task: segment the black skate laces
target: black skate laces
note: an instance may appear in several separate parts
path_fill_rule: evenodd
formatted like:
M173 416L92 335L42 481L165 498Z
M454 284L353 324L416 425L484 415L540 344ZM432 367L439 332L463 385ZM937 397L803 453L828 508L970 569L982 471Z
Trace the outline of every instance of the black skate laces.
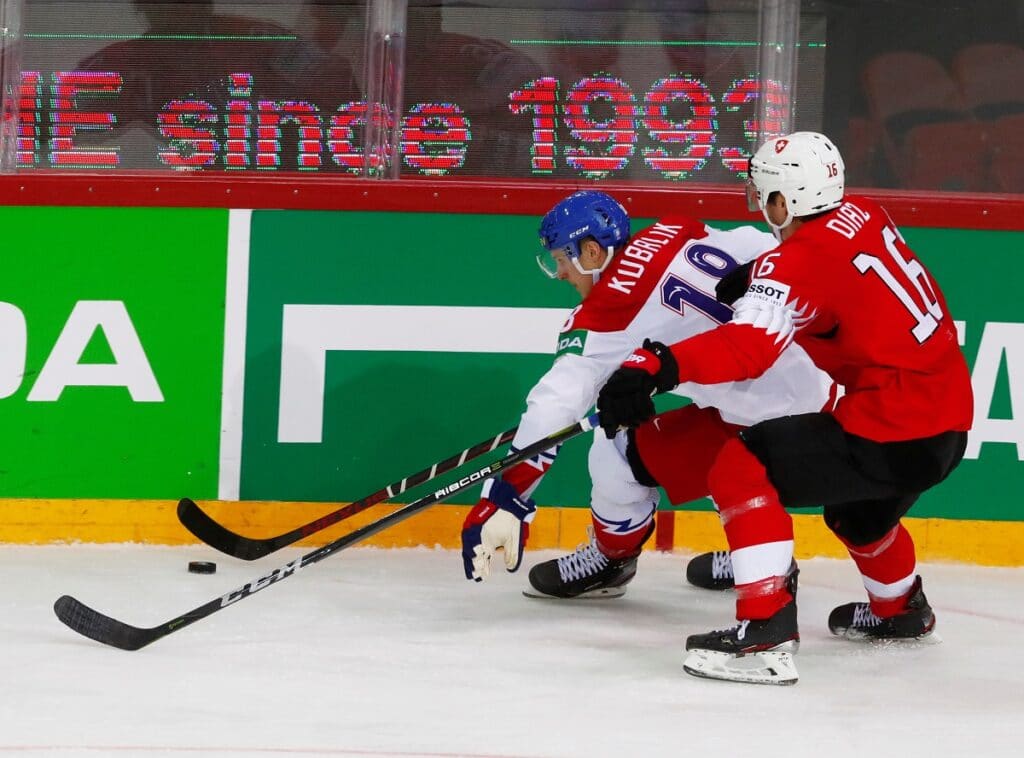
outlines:
M745 619L740 621L737 625L723 629L716 629L711 632L712 635L730 635L735 634L735 636L738 641L742 641L745 637L747 628L751 621Z

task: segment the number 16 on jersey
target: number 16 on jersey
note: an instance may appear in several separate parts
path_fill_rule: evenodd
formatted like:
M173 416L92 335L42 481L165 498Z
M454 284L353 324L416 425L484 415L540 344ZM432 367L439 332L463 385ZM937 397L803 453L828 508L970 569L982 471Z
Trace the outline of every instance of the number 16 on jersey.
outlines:
M882 233L886 248L895 264L903 273L913 286L919 299L915 298L900 282L880 257L861 251L851 262L863 276L870 271L874 272L914 318L916 323L911 332L919 344L925 342L936 331L943 316L942 307L926 271L918 260L906 260L896 245L896 240L903 241L896 231L889 227L884 227Z

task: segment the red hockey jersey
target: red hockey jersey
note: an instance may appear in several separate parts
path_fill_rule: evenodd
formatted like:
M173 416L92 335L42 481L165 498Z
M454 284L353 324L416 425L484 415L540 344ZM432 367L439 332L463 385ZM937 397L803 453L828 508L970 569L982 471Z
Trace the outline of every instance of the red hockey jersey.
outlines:
M848 196L839 208L805 224L777 248L758 257L747 292L737 303L731 323L671 346L680 367L680 380L714 383L758 376L776 361L788 344L795 340L816 364L846 388L834 414L846 431L881 442L923 438L947 431L967 431L972 424L973 402L970 377L944 297L932 277L908 247L884 210L868 198Z
M570 314L557 340L557 354L552 366L531 389L512 447L519 449L579 419L594 405L600 388L645 337L669 344L715 328L733 318L733 309L715 300L715 287L726 273L774 248L774 237L751 226L720 231L688 216L667 217L635 235L613 259L585 300ZM683 383L674 391L702 407L715 407L726 422L744 427L776 416L819 411L832 396L833 382L813 364L801 348L791 349L757 380L716 384L711 386ZM509 469L502 477L528 498L556 457L553 450Z

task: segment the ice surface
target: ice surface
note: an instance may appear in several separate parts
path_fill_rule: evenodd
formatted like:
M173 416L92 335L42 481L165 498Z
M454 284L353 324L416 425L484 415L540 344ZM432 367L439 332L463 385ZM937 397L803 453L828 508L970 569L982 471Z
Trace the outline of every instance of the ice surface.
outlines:
M3 583L0 756L211 756L374 756L700 756L858 757L1024 756L1024 696L1017 672L1024 631L1024 570L946 564L921 566L926 592L937 614L942 644L906 646L858 644L831 638L825 624L830 608L864 595L852 563L821 559L803 562L799 600L803 645L796 659L802 680L793 687L744 685L695 679L682 672L684 636L732 624L732 595L691 589L682 579L687 555L646 554L624 599L572 603L529 599L520 594L529 564L556 556L548 550L528 553L520 574L499 572L484 584L466 582L457 552L351 548L135 653L112 649L78 636L56 620L51 605L60 594L70 594L98 610L140 627L162 623L283 565L303 552L290 549L250 564L198 547L125 546L0 546ZM187 573L188 560L215 560L219 571L210 577Z

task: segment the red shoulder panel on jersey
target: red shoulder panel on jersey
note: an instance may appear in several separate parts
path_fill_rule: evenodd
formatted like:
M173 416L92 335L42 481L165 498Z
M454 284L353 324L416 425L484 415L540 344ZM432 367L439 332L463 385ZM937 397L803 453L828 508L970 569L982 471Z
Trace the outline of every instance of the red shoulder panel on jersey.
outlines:
M602 332L621 331L627 327L647 300L668 266L687 241L708 236L705 224L699 220L683 216L669 216L633 236L627 244L614 258L575 316L574 328Z

